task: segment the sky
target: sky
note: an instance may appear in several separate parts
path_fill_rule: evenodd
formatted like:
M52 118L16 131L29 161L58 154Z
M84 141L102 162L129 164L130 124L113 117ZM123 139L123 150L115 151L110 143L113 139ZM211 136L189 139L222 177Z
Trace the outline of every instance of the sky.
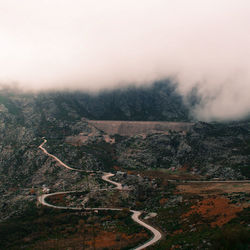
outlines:
M202 101L191 110L197 118L204 121L240 119L250 113L250 0L152 0L73 0L0 0L0 83L12 86L16 84L24 90L50 90L57 89L84 90L97 91L101 89L118 87L132 84L139 85L146 85L158 80L169 78L176 84L178 92L185 98L194 87Z

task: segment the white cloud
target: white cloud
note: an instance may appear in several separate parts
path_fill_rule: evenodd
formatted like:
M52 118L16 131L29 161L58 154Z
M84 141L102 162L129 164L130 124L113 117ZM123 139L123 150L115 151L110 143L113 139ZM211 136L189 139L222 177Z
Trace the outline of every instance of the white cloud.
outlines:
M194 86L199 86L199 93L202 98L202 102L193 112L201 119L230 119L242 117L250 111L250 77L249 73L250 57L250 2L246 0L188 0L136 0L108 0L104 1L90 0L21 0L0 0L0 81L4 83L18 82L25 89L42 89L63 88L96 90L106 87L120 86L128 83L143 84L159 79L174 76L179 80L178 90L185 96Z

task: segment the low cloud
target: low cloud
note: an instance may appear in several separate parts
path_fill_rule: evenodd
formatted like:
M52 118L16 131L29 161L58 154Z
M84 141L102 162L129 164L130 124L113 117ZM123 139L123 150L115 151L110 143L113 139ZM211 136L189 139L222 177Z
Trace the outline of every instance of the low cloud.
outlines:
M96 91L105 88L124 86L128 84L148 84L156 80L171 78L178 83L177 88L185 99L195 87L201 101L192 110L197 119L212 120L239 119L249 114L250 108L250 37L249 33L250 23L250 2L246 0L203 0L178 0L174 1L166 0L109 0L105 1L89 0L45 0L41 1L27 0L2 0L0 6L0 81L4 84L12 84L18 82L19 86L26 90L78 89Z

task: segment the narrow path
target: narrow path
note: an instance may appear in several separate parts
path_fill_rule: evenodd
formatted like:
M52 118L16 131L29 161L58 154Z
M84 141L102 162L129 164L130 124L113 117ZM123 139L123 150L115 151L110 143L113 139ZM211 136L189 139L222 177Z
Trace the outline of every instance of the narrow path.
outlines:
M83 170L82 170L70 167L64 163L57 157L49 153L48 152L43 146L44 146L44 145L47 141L45 138L44 141L39 147L39 149L41 149L45 154L54 159L62 166L65 168L69 169L70 170L80 172L92 173L95 171Z
M75 169L70 167L61 161L60 159L53 155L47 152L47 150L43 147L44 145L47 141L45 138L44 141L39 147L44 153L50 157L51 157L57 161L60 165L70 170L75 171L80 171L82 170Z
M146 223L139 219L139 218L142 213L141 211L131 210L129 210L132 214L131 218L137 223L139 224L153 233L153 236L150 240L143 244L133 249L136 250L140 250L152 245L159 241L162 237L162 235L158 230ZM104 210L115 211L120 211L123 209L121 208L92 208L72 207L56 206L48 203L46 200L48 197L61 194L74 193L78 191L67 191L65 192L59 192L48 194L44 194L38 197L38 200L42 205L56 209L73 210L99 210L106 211ZM72 168L67 165L60 160L60 159L53 155L47 152L47 150L43 147L44 145L47 141L45 138L44 141L39 147L45 154L54 159L62 166L70 170L81 172L85 170L80 170ZM109 179L111 177L115 175L111 173L103 173L102 179L107 182L112 184L116 186L116 188L114 189L123 190L122 185L121 183L115 182ZM84 171L89 173L93 171L91 171Z

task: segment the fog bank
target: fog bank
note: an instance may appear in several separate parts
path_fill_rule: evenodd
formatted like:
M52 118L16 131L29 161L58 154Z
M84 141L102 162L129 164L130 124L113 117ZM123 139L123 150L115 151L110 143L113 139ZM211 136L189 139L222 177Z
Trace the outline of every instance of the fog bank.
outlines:
M178 90L185 98L195 86L201 102L193 108L193 113L198 119L207 120L239 119L249 114L250 110L250 2L246 0L203 0L177 0L173 1L167 0L108 0L104 1L90 0L44 0L40 1L28 0L0 0L0 82L9 85L17 82L22 89L27 90L77 89L94 91L102 89L123 86L130 84L148 84L159 79L172 78L178 85Z

